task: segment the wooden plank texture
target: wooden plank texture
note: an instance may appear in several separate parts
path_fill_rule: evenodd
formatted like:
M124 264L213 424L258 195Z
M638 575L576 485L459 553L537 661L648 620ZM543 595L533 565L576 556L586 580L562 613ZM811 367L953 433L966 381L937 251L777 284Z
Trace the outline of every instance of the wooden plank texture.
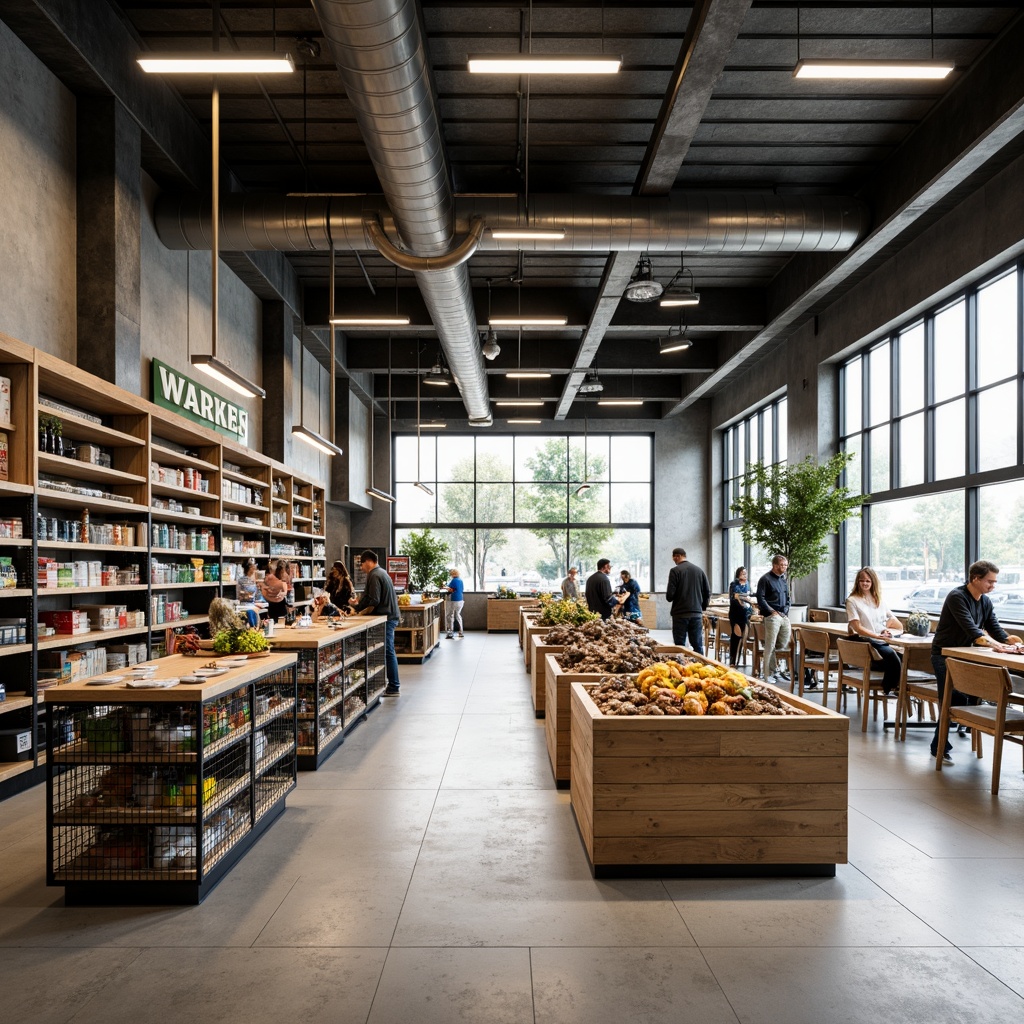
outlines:
M759 809L794 807L812 810L846 809L848 805L848 787L842 783L819 784L814 782L800 783L726 783L711 781L705 783L677 784L654 783L644 784L601 783L593 787L594 811L645 808L650 811L673 810L686 811L748 808Z
M751 809L731 810L713 809L697 814L689 810L652 812L640 810L605 811L595 818L595 837L661 836L680 837L719 836L741 837L755 835L761 837L797 836L831 837L846 835L847 813L845 809L819 810L757 810Z

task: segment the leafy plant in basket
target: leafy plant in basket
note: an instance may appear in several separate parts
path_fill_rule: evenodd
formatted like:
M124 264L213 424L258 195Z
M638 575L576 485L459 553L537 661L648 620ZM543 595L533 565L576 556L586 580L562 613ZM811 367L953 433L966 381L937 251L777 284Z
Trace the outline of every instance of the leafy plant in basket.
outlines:
M837 531L846 519L860 517L860 507L870 495L855 494L839 482L842 474L854 457L853 452L838 452L822 464L809 457L794 465L767 465L759 463L750 466L742 481L742 494L729 506L733 515L743 520L740 531L745 542L761 548L770 554L783 554L789 561L788 575L791 581L804 577L816 571L830 554L824 539Z

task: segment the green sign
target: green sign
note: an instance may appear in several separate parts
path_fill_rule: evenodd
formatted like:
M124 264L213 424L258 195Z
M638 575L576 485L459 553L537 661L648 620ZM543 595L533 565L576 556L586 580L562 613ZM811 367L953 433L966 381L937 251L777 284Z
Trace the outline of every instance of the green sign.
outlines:
M152 361L152 393L154 404L174 411L186 418L214 430L223 435L247 444L248 426L248 411L225 399L204 385L186 376L154 357Z

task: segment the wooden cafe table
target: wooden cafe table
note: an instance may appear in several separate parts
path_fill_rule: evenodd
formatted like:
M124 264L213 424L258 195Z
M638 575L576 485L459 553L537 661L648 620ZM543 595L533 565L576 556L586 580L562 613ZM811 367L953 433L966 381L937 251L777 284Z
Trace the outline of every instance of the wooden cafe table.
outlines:
M889 645L901 653L900 695L905 694L907 682L908 672L915 667L914 662L920 665L921 656L929 656L932 643L932 635L916 636L904 631L901 635L891 637L888 641ZM816 623L804 622L793 624L792 628L797 633L803 628L818 630L827 634L832 638L846 638L851 636L847 623ZM934 728L934 723L907 721L907 727L928 726ZM841 700L841 690L837 687L836 708L838 712ZM898 722L884 721L883 729L897 726ZM1020 667L1024 670L1024 656L1019 656ZM927 667L930 670L930 660Z
M943 656L980 664L995 665L1007 668L1011 674L1013 690L1008 699L1011 704L1024 705L1024 681L1019 677L1024 676L1024 654L1007 654L996 652L987 647L970 646L968 647L950 647L941 649Z

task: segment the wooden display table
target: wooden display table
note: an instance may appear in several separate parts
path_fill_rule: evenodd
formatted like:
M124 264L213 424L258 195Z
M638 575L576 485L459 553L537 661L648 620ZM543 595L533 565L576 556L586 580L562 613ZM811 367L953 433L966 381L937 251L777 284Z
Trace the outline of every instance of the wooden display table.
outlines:
M525 668L527 672L531 672L533 660L533 645L532 640L536 637L543 637L555 627L550 625L538 625L535 617L528 621L523 633L524 640L523 644L524 660Z
M315 771L337 748L351 729L379 704L385 685L385 616L352 616L342 619L336 629L321 624L307 629L293 627L279 628L272 640L274 649L298 652L298 769Z
M64 887L67 905L198 903L284 810L286 796L296 785L296 655L272 654L205 680L162 689L129 687L124 681L92 686L83 681L47 689L45 696L54 741L47 762L47 884ZM210 659L177 655L156 660L156 679L180 678L201 669Z
M642 618L640 624L649 629L653 629L657 628L657 609L658 603L655 597L648 597L639 599L639 604Z
M572 683L572 768L571 803L595 878L638 873L728 875L834 875L836 863L847 863L848 751L849 719L781 690L782 700L807 712L806 716L742 716L618 717L602 715L587 693L593 687Z
M408 661L419 664L426 660L439 645L442 631L445 602L441 599L436 598L400 607L401 622L395 631L396 654L399 661Z
M519 628L520 610L524 608L539 608L539 603L536 598L528 597L510 599L487 598L487 632L516 632Z
M571 781L571 685L575 682L596 684L611 672L583 673L562 670L558 660L563 648L553 648L545 656L543 714L545 718L545 734L549 758L556 783L562 787ZM692 652L682 647L670 645L658 645L657 650L666 656Z

